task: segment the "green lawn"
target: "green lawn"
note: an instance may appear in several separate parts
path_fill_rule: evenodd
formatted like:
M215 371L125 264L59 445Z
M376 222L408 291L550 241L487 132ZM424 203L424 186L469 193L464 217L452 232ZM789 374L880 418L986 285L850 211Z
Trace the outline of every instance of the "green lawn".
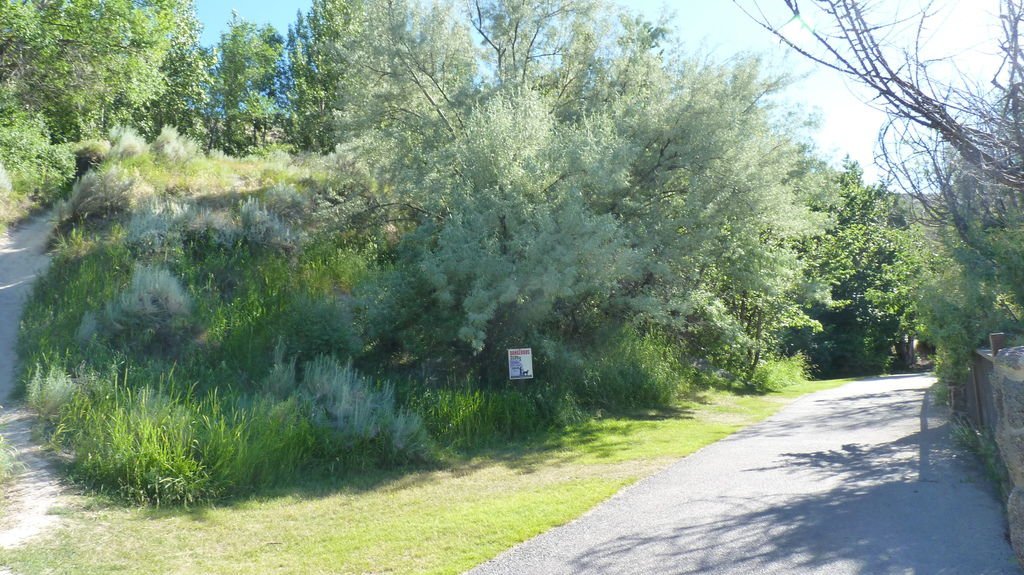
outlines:
M187 509L128 509L93 496L79 496L60 513L65 517L57 532L24 548L0 553L0 562L20 573L188 573L234 574L293 573L458 573L492 557L511 546L576 517L625 486L664 467L672 461L766 417L800 395L837 386L851 380L832 380L799 385L765 396L710 392L673 410L641 412L627 418L607 418L584 423L556 437L544 438L446 462L444 469L380 473L345 479L320 481L237 502Z

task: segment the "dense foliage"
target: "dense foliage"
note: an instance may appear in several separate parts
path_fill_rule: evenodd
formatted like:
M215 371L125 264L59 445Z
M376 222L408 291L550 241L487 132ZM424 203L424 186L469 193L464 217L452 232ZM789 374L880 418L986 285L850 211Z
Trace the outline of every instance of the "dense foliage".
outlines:
M235 16L212 52L197 45L198 28L190 2L102 3L83 13L69 3L8 4L0 31L17 51L0 53L13 122L40 151L0 157L15 184L29 165L55 165L56 260L26 309L21 347L29 403L44 418L53 444L73 455L72 472L83 481L138 502L187 503L245 493L307 473L336 473L384 465L403 465L559 428L601 413L670 405L682 394L713 385L752 391L774 390L804 376L807 357L823 371L885 366L888 350L911 326L902 295L907 275L906 232L892 195L862 183L855 167L838 176L812 155L803 126L775 96L785 82L750 57L719 64L686 56L675 44L670 30L588 0L557 3L479 2L471 13L452 3L316 0L285 37ZM79 115L65 113L82 94L25 97L50 44L68 50L47 13L131 34L131 54L103 63L99 35L76 39L104 74L125 73ZM506 379L506 348L533 347L536 379L512 385ZM70 140L87 138L74 146L78 178L70 186ZM64 149L65 166L46 154Z
M915 241L923 240L918 230L912 230L908 222L908 210L900 202L900 197L880 186L868 186L863 183L859 166L847 165L846 170L838 176L839 192L833 203L817 206L819 210L830 214L834 221L827 232L812 238L806 243L807 276L829 290L829 297L811 307L809 314L817 324L795 330L787 335L786 347L804 352L819 374L830 376L871 374L887 370L896 359L904 368L914 363L914 341L918 334L915 291L922 263Z

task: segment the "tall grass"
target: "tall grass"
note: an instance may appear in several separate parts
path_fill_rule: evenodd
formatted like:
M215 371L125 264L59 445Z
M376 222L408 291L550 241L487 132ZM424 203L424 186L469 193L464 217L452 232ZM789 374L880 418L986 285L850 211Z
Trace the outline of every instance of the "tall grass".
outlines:
M749 383L758 392L765 392L780 391L786 387L807 382L809 369L806 358L800 354L795 356L771 359L763 362L755 368L754 374Z
M85 483L137 503L186 505L244 493L290 478L308 466L319 442L316 432L297 401L274 401L267 399L223 398L215 391L198 398L170 383L160 387L132 387L114 373L94 378L73 396L61 411L53 441L74 454L73 474Z

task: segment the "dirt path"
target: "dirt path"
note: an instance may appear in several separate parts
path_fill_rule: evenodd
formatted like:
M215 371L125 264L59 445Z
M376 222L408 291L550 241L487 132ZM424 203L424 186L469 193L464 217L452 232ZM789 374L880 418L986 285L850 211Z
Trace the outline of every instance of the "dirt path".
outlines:
M951 441L948 420L927 391L933 379L919 376L895 376L864 380L802 398L759 425L753 426L682 460L665 471L627 489L575 521L530 540L472 571L473 575L510 574L699 574L703 575L792 574L860 575L876 574L1021 575L1021 570L1004 536L1005 522L1000 504L970 455L966 457Z
M6 490L0 518L0 548L15 547L52 526L59 517L49 513L60 501L61 486L52 462L47 459L32 437L33 417L22 407L10 404L17 358L16 345L19 322L23 305L31 290L31 284L50 262L45 249L51 226L46 217L38 216L0 234L0 401L4 407L0 411L0 434L16 451L21 468Z

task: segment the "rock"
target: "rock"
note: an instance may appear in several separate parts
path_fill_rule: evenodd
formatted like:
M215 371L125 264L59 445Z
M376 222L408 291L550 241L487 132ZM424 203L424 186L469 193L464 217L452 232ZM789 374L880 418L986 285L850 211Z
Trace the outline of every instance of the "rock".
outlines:
M1024 563L1024 490L1020 487L1015 487L1011 493L1007 505L1010 536L1012 546L1019 561Z

